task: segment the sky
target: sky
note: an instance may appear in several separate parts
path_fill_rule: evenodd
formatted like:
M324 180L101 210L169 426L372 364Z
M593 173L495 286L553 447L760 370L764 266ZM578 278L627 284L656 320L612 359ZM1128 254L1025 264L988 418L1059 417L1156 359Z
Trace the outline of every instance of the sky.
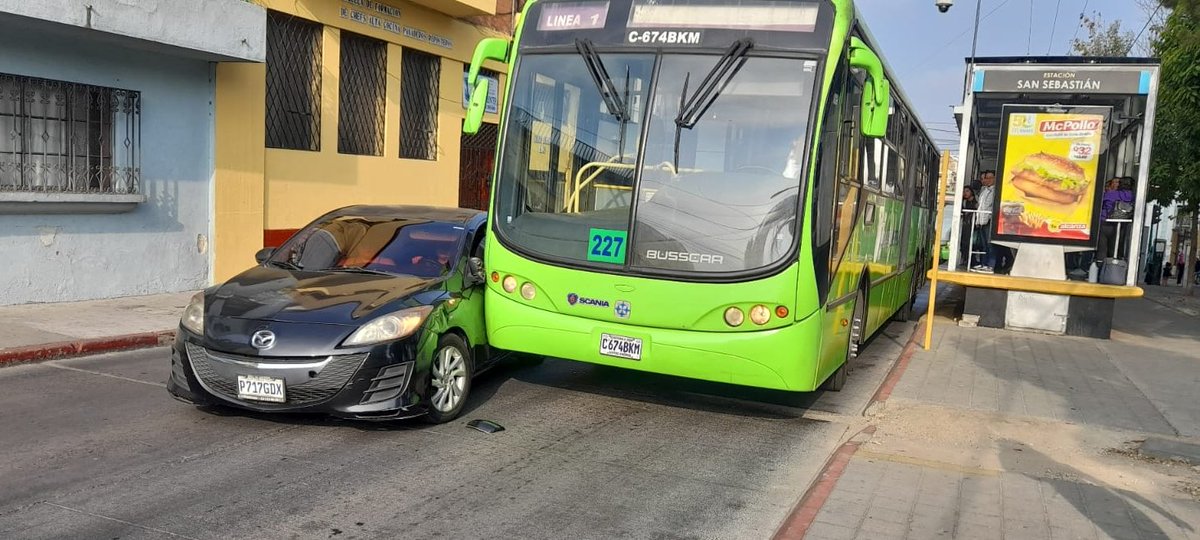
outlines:
M966 57L970 56L976 4L978 0L956 0L948 13L940 13L932 0L855 0L881 54L895 73L894 77L935 139L936 144L945 149L957 150L958 139L952 112L953 106L961 103ZM1130 31L1136 35L1142 30L1150 14L1140 7L1137 0L983 0L976 56L1067 55L1073 37L1087 37L1087 30L1080 27L1080 14L1085 11L1090 16L1100 15L1104 22L1120 20L1122 31ZM1148 55L1147 39L1144 34L1135 45L1132 55Z

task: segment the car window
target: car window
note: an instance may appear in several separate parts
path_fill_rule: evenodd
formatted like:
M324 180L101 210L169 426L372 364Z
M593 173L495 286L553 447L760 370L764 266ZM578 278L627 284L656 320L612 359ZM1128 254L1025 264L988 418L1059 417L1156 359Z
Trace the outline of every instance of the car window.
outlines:
M465 227L450 223L372 217L342 216L311 225L303 230L274 254L269 261L288 263L303 270L318 271L333 271L359 268L389 273L415 275L421 277L439 277L452 271L463 246Z

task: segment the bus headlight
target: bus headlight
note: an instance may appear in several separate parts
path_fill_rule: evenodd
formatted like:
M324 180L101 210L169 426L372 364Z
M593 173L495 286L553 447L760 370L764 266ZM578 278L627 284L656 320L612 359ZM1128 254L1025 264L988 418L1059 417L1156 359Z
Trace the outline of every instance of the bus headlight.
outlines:
M534 286L529 282L525 282L521 287L521 295L524 299L529 300L533 300L536 294L536 290Z
M738 307L730 307L725 311L724 318L727 324L734 327L740 326L744 321L744 314Z
M502 283L502 286L505 292L509 293L513 293L516 289L517 285L517 280L512 276L505 276Z
M770 318L770 311L766 306L759 304L761 305L755 305L750 311L750 318L752 322L758 325L766 324Z

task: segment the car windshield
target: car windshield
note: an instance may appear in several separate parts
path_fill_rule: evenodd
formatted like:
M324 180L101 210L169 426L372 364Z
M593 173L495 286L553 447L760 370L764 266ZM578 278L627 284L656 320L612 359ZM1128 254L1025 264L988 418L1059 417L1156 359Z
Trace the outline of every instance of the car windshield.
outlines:
M659 65L651 53L594 53L584 43L577 54L532 54L523 56L515 74L496 197L496 220L502 239L524 251L585 266L710 273L729 273L762 268L782 260L796 245L795 221L810 105L815 82L816 60L756 56L739 49L725 54L663 54ZM639 171L638 157L645 156Z
M339 216L312 224L296 234L267 260L267 264L311 271L375 272L433 278L450 273L456 265L466 229L458 224L420 220L351 216Z

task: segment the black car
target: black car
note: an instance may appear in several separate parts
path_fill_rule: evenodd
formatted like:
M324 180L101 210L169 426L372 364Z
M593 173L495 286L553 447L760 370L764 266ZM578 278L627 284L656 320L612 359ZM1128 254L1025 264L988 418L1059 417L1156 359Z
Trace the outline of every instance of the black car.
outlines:
M278 249L264 249L257 254L259 265L197 294L183 313L173 348L168 391L180 400L199 405L224 404L257 411L318 412L360 419L393 419L423 416L434 422L447 422L460 414L470 391L473 377L502 356L488 348L484 331L482 254L486 215L476 210L404 206L354 206L332 211L300 230Z

